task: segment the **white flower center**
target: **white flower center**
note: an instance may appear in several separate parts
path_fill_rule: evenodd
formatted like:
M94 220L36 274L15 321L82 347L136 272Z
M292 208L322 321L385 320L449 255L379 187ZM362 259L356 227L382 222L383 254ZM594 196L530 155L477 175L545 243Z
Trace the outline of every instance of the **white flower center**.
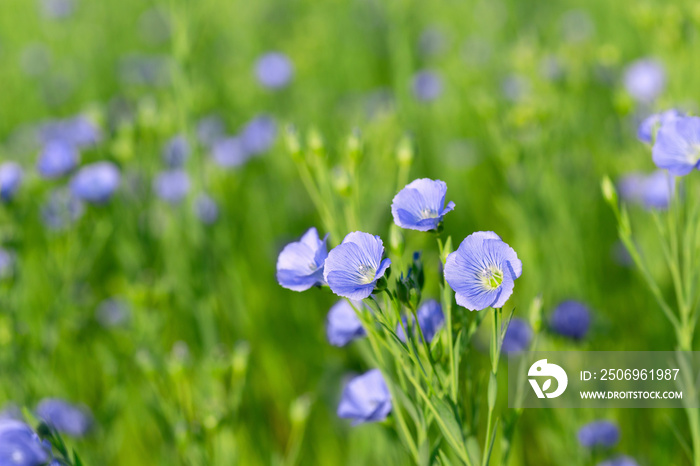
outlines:
M374 281L376 274L376 269L369 265L361 265L358 271L361 277L361 284L368 284Z
M437 218L439 215L437 211L427 208L425 208L421 210L420 214L420 218L423 219Z

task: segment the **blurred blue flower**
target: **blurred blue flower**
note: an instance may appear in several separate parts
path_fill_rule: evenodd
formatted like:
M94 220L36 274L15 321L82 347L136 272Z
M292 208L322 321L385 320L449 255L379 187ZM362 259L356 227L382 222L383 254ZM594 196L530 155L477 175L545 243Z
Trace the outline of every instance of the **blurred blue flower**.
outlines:
M445 207L445 199L447 187L443 181L424 178L415 180L402 189L393 199L391 208L395 223L402 228L424 231L435 230L442 220L444 215L454 209L455 205L451 200Z
M171 56L163 55L145 55L136 54L124 56L120 61L119 66L119 77L122 82L128 85L163 87L172 81L172 70L174 66L174 61Z
M489 307L498 308L502 307L513 292L514 282L522 273L522 263L518 258L516 252L509 246L494 232L477 232L468 236L460 245L457 251L452 252L447 258L444 270L444 276L450 286L456 293L456 300L459 305L471 310L482 310Z
M21 58L20 60L22 69L26 75L33 77L39 77L48 73L51 63L52 58L50 49L45 45L41 43L30 43L23 48Z
M636 100L643 103L649 103L656 99L664 89L666 81L665 70L661 63L653 59L646 58L638 60L630 64L626 69L624 73L624 85L628 93Z
M51 458L50 447L42 443L39 437L28 425L21 421L12 419L0 419L0 465L5 466L38 466L46 464Z
M586 11L580 10L572 10L567 12L562 16L560 25L561 27L561 32L565 41L572 43L577 43L582 42L590 38L595 33L595 25L591 17Z
M259 115L244 126L241 135L243 145L247 153L253 155L258 155L264 153L271 147L275 140L277 131L276 123L272 118L266 115Z
M431 299L424 302L417 310L418 323L423 335L428 343L431 343L434 337L444 324L444 315L442 309L441 304L433 299ZM407 318L403 316L403 327L399 324L396 331L397 335L401 341L406 342L406 335L403 328L406 327L408 322ZM420 335L417 328L413 330L415 335Z
M225 137L225 125L222 119L216 115L209 115L200 119L197 124L197 136L200 143L206 147L210 147L217 141Z
M91 120L84 116L81 115L67 119L53 121L43 124L39 129L39 138L42 143L47 144L51 142L60 141L65 143L75 148L83 148L93 146L100 142L102 138L101 131Z
M447 43L447 39L443 31L437 27L428 27L420 34L418 41L418 51L424 56L435 56L440 54L446 49Z
M74 0L41 0L41 7L43 15L47 18L59 20L68 18L73 14L75 7Z
M19 164L12 162L6 162L1 164L0 165L0 198L4 201L8 201L12 199L20 186L23 178L23 171Z
M212 157L216 164L224 168L230 168L237 167L244 164L250 157L250 153L246 149L241 137L230 137L226 138L220 139L213 143L211 150Z
M530 345L533 335L532 329L526 321L517 317L513 317L510 322L503 340L502 347L502 352L507 353L517 353L526 350Z
M669 122L678 118L686 116L685 114L675 109L671 109L663 112L653 114L643 119L638 127L637 136L640 141L651 144L656 133L660 127Z
M47 143L44 147L37 162L37 170L42 177L49 179L59 178L67 174L75 168L78 163L79 155L74 146L64 141L59 140L55 140Z
M638 463L632 458L628 456L624 455L620 455L615 457L598 463L597 466L638 466Z
M81 437L88 433L93 424L92 416L87 407L73 404L63 400L54 398L47 398L40 401L36 409L36 413L38 417L58 431L74 437Z
M423 70L416 73L413 78L412 87L414 95L418 100L426 102L432 101L438 98L442 94L443 88L442 78L437 72L430 70Z
M264 86L271 89L278 89L287 86L291 80L293 75L293 67L291 61L285 54L278 52L269 52L259 58L256 63L255 70L258 81Z
M189 177L185 171L181 170L171 170L162 172L155 178L153 186L154 191L159 198L171 204L176 204L182 201L188 193L190 188L190 182Z
M675 185L673 177L663 170L658 170L650 174L636 173L631 173L623 177L618 183L618 190L622 198L629 202L640 204L649 209L667 209L675 191Z
M700 167L700 117L680 117L667 122L659 129L652 151L652 157L654 162L659 168L666 169L674 176L683 176Z
M126 302L117 298L110 298L102 301L98 306L95 315L98 322L105 328L112 328L124 325L129 319L129 308Z
M391 262L388 258L382 260L384 249L382 240L377 236L361 232L352 232L347 235L341 244L330 251L326 260L324 270L324 277L333 292L340 296L356 300L367 298L374 290L377 280L383 277Z
M382 375L378 369L373 369L350 380L345 387L336 414L341 418L352 419L352 426L364 423L383 421L391 411L392 405L390 393Z
M12 253L4 248L0 248L0 279L7 277L12 275L14 264L14 257Z
M219 212L219 208L215 200L206 194L201 193L196 198L194 202L194 210L197 217L203 224L208 225L215 223L218 218Z
M70 184L71 193L77 198L81 200L96 204L101 204L109 201L120 184L121 178L120 172L117 166L110 162L103 161L93 163L82 167L72 178Z
M553 331L560 335L574 339L579 340L585 337L590 327L591 317L588 307L578 301L568 300L559 304L550 316L550 326Z
M177 135L168 140L165 145L162 153L163 159L167 166L174 169L178 168L182 168L190 152L190 147L188 142L184 135Z
M317 229L312 227L304 234L298 242L289 243L278 256L276 277L279 284L285 288L296 291L304 291L316 285L325 284L324 277L324 263L328 255L326 243L328 236L320 240Z
M23 415L22 411L19 406L13 403L7 403L0 412L0 421L5 420L14 420L23 421Z
M587 424L580 428L577 435L580 445L587 448L601 447L605 447L609 448L614 446L618 443L620 436L619 429L615 423L607 420L599 420Z
M66 189L58 189L50 192L49 197L42 207L41 212L42 219L48 228L54 230L62 230L66 228L82 216L84 212L84 204Z
M326 321L326 333L329 343L334 346L341 347L345 346L352 341L367 335L353 307L344 299L339 301L330 308ZM362 309L363 303L358 301L353 301L353 305L358 309Z
M505 98L512 102L518 102L527 96L531 91L531 85L530 81L527 77L520 75L514 74L508 76L501 81L501 89Z

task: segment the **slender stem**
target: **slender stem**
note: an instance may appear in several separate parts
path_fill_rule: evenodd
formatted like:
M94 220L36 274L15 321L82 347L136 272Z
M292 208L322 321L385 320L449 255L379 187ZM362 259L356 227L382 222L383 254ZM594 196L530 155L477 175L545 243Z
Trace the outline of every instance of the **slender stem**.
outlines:
M456 364L455 351L453 339L452 308L452 294L449 288L442 281L440 285L442 301L442 307L444 312L446 328L448 352L450 371L450 397L454 403L457 401L457 392L459 384L459 376L458 365ZM444 250L442 240L438 236L437 240L440 258L442 259Z
M498 308L493 310L493 330L491 342L491 352L492 372L490 376L488 392L489 392L487 424L487 430L484 443L484 454L482 462L482 466L488 466L492 451L492 447L495 436L494 421L495 398L497 395L497 379L499 362L502 343L501 318L502 309Z
M357 309L349 299L348 301L358 316L366 331L371 348L377 363L384 377L387 381L387 385L392 399L397 406L393 411L395 415L403 437L417 465L420 463L420 457L416 443L411 434L404 417L402 411L398 405L399 398L396 395L394 385L389 377L387 377L387 368L381 350L377 344L376 332L371 323L366 321L360 309Z

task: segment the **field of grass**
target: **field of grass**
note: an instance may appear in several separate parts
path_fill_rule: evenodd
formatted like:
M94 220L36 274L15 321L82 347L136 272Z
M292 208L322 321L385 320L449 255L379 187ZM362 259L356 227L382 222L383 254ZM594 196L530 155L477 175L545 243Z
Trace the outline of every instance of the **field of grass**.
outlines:
M412 464L396 434L394 419L352 427L335 412L347 376L368 370L363 341L339 349L328 344L325 333L326 312L338 299L327 288L298 293L280 287L274 275L278 253L312 226L331 234L329 245L339 244L346 232L358 229L389 239L392 197L410 180L426 177L445 181L456 207L443 224L456 245L471 232L493 230L518 252L524 271L507 306L525 319L532 300L541 295L544 320L537 339L538 349L671 351L677 347L675 334L618 239L616 218L601 194L600 181L607 174L615 181L631 171L654 171L650 147L636 139L637 123L652 112L676 107L695 114L700 97L696 65L700 50L700 8L691 1L490 1L342 0L171 1L3 0L0 4L0 163L16 161L25 174L13 198L0 203L0 247L7 252L7 266L0 259L0 406L24 408L28 417L43 398L59 398L88 407L94 420L87 435L63 438L87 465L337 465ZM684 410L569 410L524 410L513 437L509 465L592 465L618 452L634 458L639 465L693 464L681 445L691 438ZM107 159L120 167L121 184L109 202L86 206L78 219L64 213L57 228L47 224L47 204L70 183L71 175L47 179L38 173L37 161L43 149L35 130L48 121L83 115L100 129L99 142L80 148L80 166ZM232 137L262 114L275 121L270 147L232 167L221 167L201 139L202 119L214 115ZM191 149L183 168L189 177L189 191L180 202L165 202L153 187L158 173L167 169L163 148L176 134L185 137ZM327 213L317 211L287 146L291 126L305 149L321 152L328 182L323 200L336 199ZM664 295L674 292L649 211L630 205L632 230ZM577 343L555 335L546 325L551 311L566 298L582 301L592 310L592 329ZM657 99L640 104L624 87L625 68L644 57L658 60L665 72L665 86ZM595 419L611 419L620 427L620 442L611 450L589 452L576 441L578 428ZM269 89L256 78L256 60L272 50L288 56L293 72L287 85ZM406 229L404 261L423 249L427 277L441 271L433 238ZM428 101L415 96L414 77L429 69L442 81L437 98ZM488 330L481 329L462 364L488 364ZM218 204L218 218L210 224L200 221L199 196L205 193ZM105 324L105 300L124 314L116 325ZM347 141L359 135L363 149L355 166ZM438 281L427 282L424 297L438 297ZM399 160L409 146L412 162ZM686 177L697 185L697 172Z

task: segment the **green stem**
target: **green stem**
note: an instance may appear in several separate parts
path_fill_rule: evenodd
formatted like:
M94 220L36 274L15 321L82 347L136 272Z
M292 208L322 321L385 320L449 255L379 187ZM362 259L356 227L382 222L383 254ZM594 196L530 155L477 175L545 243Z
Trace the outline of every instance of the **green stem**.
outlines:
M488 405L487 428L484 444L484 453L482 466L488 466L496 433L494 427L494 416L495 404L497 393L497 379L499 362L502 343L501 320L502 308L493 309L493 330L491 342L491 354L492 370L489 381L488 394Z

